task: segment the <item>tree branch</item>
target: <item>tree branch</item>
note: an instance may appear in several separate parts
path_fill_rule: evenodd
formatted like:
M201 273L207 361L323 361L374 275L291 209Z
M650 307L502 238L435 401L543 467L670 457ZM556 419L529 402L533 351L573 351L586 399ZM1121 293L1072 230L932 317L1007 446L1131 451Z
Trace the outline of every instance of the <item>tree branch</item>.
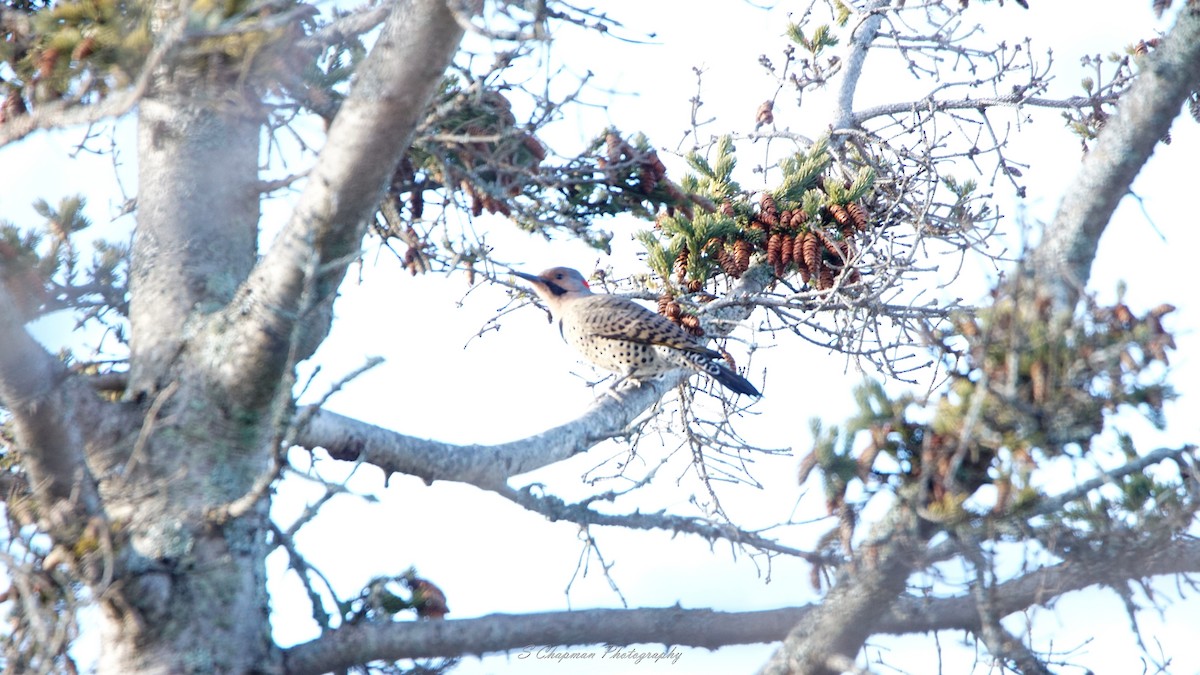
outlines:
M286 358L285 344L297 322L309 322L302 359L312 351L328 331L328 321L298 316L310 256L315 250L319 263L318 296L326 308L365 232L365 224L380 201L386 184L407 147L460 42L463 33L441 0L405 0L395 4L374 47L358 69L354 85L330 127L329 134L291 218L228 307L211 321L209 346L218 379L239 403L253 407L268 402Z
M136 81L125 91L118 95L111 95L99 103L83 104L75 100L40 105L31 113L13 118L0 125L0 147L19 140L36 131L85 125L111 117L118 117L132 110L147 92L157 70L169 54L179 46L186 30L188 17L186 13L169 25L161 35L159 42L149 54Z
M418 477L429 483L438 480L464 483L497 493L518 505L554 521L565 521L585 525L602 525L695 534L711 542L718 539L801 558L818 564L824 561L823 557L727 524L661 512L654 513L608 514L591 509L588 502L569 504L551 495L536 495L528 488L517 490L507 485L511 477L553 464L585 451L601 441L623 434L639 414L688 377L681 372L658 382L648 382L638 389L623 389L620 403L608 395L597 399L587 413L574 421L521 440L495 445L458 445L408 436L331 412L308 407L298 412L312 419L302 426L296 442L307 448L324 447L333 459L368 462L388 473L396 472Z
M878 623L885 607L891 607L905 591L908 578L917 565L917 553L925 544L916 518L907 507L900 505L893 508L887 522L879 528L885 537L864 543L859 549L868 552L856 569L849 569L847 577L834 586L826 599L792 628L780 646L759 672L764 675L832 675L827 659L832 656L857 654L870 636L879 631Z
M1101 545L1094 550L1082 551L1073 559L1039 569L995 585L992 591L991 608L997 617L1004 617L1037 606L1044 606L1064 594L1097 585L1120 585L1127 581L1166 575L1193 574L1200 573L1200 540L1185 537L1165 544L1153 539L1144 545ZM875 633L896 635L930 631L955 630L975 631L979 629L979 611L974 593L968 593L931 601L907 596L893 606L875 627Z
M305 51L315 51L370 31L375 28L386 19L391 8L386 3L378 6L370 6L355 10L343 16L336 17L328 23L308 36L299 40L295 44L296 48Z
M909 102L891 103L868 108L852 115L853 125L839 128L858 128L862 123L875 117L918 112L943 112L951 110L980 110L999 106L1008 107L1027 106L1045 108L1082 108L1118 100L1116 96L1104 96L1090 97L1078 96L1061 99L1027 96L1022 93L1014 93L1002 96L941 100L929 97Z
M366 461L388 473L401 473L418 477L429 483L440 480L468 483L484 489L502 493L509 490L507 479L569 458L587 450L602 441L622 434L639 416L687 376L682 373L659 380L646 382L639 387L623 388L621 402L609 396L599 397L584 414L572 421L520 440L492 445L459 445L408 436L324 410L302 409L298 414L313 414L310 422L297 432L297 443L308 448L324 447L334 459Z
M295 675L323 673L370 660L390 660L455 656L507 651L542 645L624 645L654 643L711 648L734 644L762 643L777 639L809 610L790 609L732 613L671 607L628 610L605 609L535 613L520 615L497 614L471 619L344 626L314 640L284 650L284 670Z
M137 223L128 266L129 374L128 399L140 401L153 396L179 376L180 358L193 334L197 316L211 313L231 301L237 283L246 278L254 264L257 232L253 226L260 218L259 195L254 189L259 171L259 143L264 110L255 100L257 96L238 68L214 60L202 76L194 61L179 57L142 73L153 80L149 92L139 103L137 119ZM185 25L191 15L171 0L154 0L153 9L172 19L171 26Z
M1033 269L1042 270L1060 311L1069 311L1087 283L1100 238L1120 200L1127 194L1133 181L1178 114L1184 100L1200 80L1200 10L1190 4L1179 13L1175 26L1161 42L1136 80L1119 102L1117 113L1108 120L1073 181L1067 188L1054 220L1045 230L1044 240L1034 253Z
M553 522L566 521L586 526L595 525L618 527L635 530L649 530L658 529L678 533L695 534L710 542L720 540L800 558L815 564L830 562L822 555L788 546L727 523L715 522L711 520L671 514L661 511L650 513L641 512L618 514L603 513L588 507L591 501L569 504L554 496L534 495L529 487L521 490L506 490L503 494L522 507L544 516Z
M368 661L461 656L518 650L534 646L665 644L712 649L727 645L771 642L783 638L790 628L818 614L814 606L743 612L684 609L678 606L666 608L612 609L536 613L520 615L496 614L470 619L343 626L313 640L284 650L284 670L297 675L328 672ZM1000 617L1045 604L1066 593L1091 586L1159 575L1200 572L1200 541L1182 540L1163 546L1124 549L1103 547L1085 560L1066 562L1033 572L994 587L992 609ZM935 600L904 595L887 610L876 604L872 632L886 634L913 634L944 630L979 630L979 614L974 592Z
M856 118L853 111L854 98L861 75L863 65L882 23L885 9L891 0L873 0L861 11L865 16L861 23L854 32L848 47L838 92L836 107L831 124L834 129L850 128L855 125Z
M17 305L6 288L0 284L0 373L0 402L12 415L22 460L29 473L31 487L40 504L44 525L68 544L83 529L88 520L101 513L101 503L95 481L86 463L85 448L85 429L96 429L100 418L83 414L80 408L86 406L89 398L95 407L101 404L86 385L71 376L64 366L37 343L24 328ZM81 424L78 417L86 417L89 424Z

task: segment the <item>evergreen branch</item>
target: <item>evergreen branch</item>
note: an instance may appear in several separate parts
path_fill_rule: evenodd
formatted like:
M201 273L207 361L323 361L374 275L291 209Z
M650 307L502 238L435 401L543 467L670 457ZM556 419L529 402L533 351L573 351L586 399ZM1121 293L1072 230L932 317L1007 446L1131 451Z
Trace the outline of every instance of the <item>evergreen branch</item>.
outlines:
M95 104L82 105L77 99L39 105L30 113L12 118L0 126L0 147L21 139L36 131L87 125L108 118L121 116L133 109L147 92L157 71L168 55L182 44L189 16L185 12L164 30L162 40L150 52L136 81L122 95L109 97Z

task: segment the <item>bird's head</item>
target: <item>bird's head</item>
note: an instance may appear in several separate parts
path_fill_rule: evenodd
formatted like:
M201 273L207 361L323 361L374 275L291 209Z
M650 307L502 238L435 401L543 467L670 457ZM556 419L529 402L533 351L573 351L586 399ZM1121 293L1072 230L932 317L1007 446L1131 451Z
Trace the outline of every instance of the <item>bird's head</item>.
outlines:
M556 267L546 270L537 276L521 272L513 272L514 275L531 282L536 293L544 299L552 303L567 297L575 296L590 295L591 291L587 282L581 273L574 269L563 267Z

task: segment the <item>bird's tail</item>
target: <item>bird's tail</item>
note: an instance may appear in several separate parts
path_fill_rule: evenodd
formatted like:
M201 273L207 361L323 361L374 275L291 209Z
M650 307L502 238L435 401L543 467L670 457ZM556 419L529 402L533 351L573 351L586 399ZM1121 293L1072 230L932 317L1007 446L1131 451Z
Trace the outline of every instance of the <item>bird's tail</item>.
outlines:
M752 383L722 363L698 354L690 354L688 360L692 367L703 372L731 391L741 394L753 396L762 396Z
M758 397L762 395L752 383L742 376L724 365L714 361L709 363L713 369L709 371L714 379L725 387L737 393Z

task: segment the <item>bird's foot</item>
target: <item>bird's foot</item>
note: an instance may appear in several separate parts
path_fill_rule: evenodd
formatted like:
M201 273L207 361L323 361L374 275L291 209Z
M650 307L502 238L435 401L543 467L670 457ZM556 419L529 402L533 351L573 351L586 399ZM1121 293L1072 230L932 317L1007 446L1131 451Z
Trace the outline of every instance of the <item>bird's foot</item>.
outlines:
M619 403L624 403L624 398L614 387L610 387L604 391L602 397L610 397Z
M619 403L623 403L625 399L620 390L623 384L629 383L629 388L635 388L641 386L641 381L629 375L626 375L619 378L612 384L610 388L605 391L605 395L611 397Z

